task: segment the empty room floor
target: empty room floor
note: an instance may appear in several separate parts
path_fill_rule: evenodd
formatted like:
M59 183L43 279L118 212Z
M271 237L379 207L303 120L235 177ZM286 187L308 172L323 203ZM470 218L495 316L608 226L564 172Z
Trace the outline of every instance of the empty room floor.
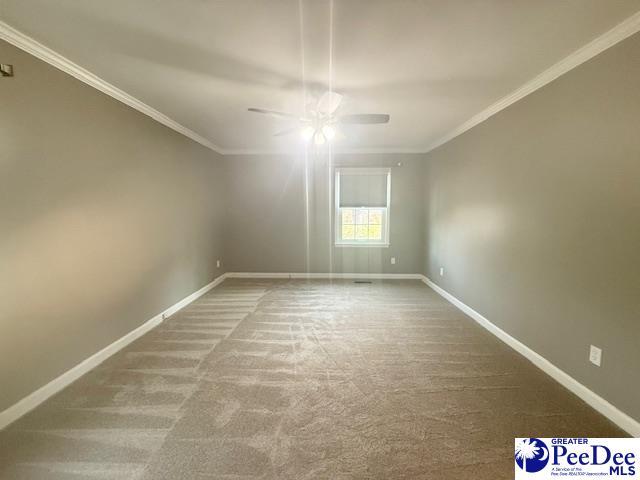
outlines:
M230 279L225 282L0 433L0 479L154 479L350 479L447 478L513 479L513 438L518 436L615 437L624 433L419 281L375 281L369 284L350 281L258 280Z

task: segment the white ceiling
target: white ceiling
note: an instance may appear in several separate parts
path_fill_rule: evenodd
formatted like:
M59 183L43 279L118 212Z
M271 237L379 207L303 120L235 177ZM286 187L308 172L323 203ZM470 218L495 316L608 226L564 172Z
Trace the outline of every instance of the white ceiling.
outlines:
M0 0L0 19L209 140L222 151L230 153L290 150L300 142L298 136L272 137L273 133L291 126L288 121L246 112L249 106L304 113L304 90L310 96L327 89L330 81L334 90L347 96L341 113L390 113L390 124L341 127L347 138L340 141L337 148L368 151L423 151L479 112L640 9L640 0L333 0L107 0ZM333 44L330 70L331 31Z

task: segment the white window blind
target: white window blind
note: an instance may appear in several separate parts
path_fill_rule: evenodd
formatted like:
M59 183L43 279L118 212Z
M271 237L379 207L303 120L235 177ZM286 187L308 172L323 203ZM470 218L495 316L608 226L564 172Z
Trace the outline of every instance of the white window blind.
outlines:
M363 173L352 172L350 173L341 173L340 180L340 207L387 207L387 190L388 172L372 173L367 172Z
M391 177L390 168L337 168L335 176L335 240L337 246L389 246L389 217Z

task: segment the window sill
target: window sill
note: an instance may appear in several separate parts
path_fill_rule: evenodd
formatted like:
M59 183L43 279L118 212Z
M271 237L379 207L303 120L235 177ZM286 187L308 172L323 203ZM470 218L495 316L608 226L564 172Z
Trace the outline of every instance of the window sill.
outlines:
M364 248L362 247L373 248L387 248L391 247L389 243L353 243L335 243L334 246L340 248L349 247Z

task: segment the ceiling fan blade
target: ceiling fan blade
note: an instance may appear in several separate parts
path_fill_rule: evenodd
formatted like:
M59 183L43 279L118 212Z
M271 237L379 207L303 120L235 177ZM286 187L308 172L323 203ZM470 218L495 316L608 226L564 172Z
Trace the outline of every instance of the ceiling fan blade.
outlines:
M355 114L351 115L343 115L338 117L337 121L342 124L381 124L388 123L390 119L390 115L386 114Z
M318 102L317 109L318 112L324 115L333 114L338 108L342 100L343 96L335 92L328 92L330 91L324 93L321 97Z
M283 136L294 133L300 130L300 127L293 127L295 128L286 129L275 133L274 136Z
M265 114L281 118L291 118L295 119L300 120L300 117L296 115L282 112L264 109L256 108L248 108L248 111L258 113Z

